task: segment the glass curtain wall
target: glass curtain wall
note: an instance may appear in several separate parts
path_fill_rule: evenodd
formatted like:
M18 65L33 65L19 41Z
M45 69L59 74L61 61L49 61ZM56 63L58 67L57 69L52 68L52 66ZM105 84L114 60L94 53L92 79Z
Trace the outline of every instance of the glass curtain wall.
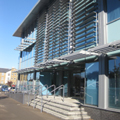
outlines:
M36 85L40 85L40 72L36 72Z
M97 106L98 104L98 82L99 68L99 63L98 62L95 62L91 63L86 63L86 81L85 85L86 83L85 88L85 104L88 104Z
M68 79L69 75L69 72L68 71L64 71L63 76L63 80L64 90L66 91L64 91L66 98L68 95L68 81L69 77Z
M37 25L35 20L26 30L25 29L22 35L21 43L24 43L26 47L27 45L28 47L22 51L20 56L22 60L21 63L21 69L27 68L33 66L34 65L35 53L35 44L32 43L35 41L36 41L36 37L37 29L36 27ZM28 43L31 43L33 45L28 45Z
M33 85L33 74L35 73L28 73L27 78L27 84L29 85Z
M113 0L115 1L111 0L107 0L107 10L108 18L108 22L110 22L118 18L120 18L120 0Z
M120 109L120 57L119 56L115 56L117 57L114 57L108 60L108 71L109 85L109 96L108 94L109 98L109 107L112 108Z
M24 51L22 51L22 56L21 69L27 68L33 66L34 66L34 61L35 57L34 59L35 55L35 45L33 45L31 46Z
M44 89L48 88L47 87L46 85L50 86L51 85L55 82L52 81L56 80L54 78L54 73L52 72L40 72L40 85L45 86L41 88L43 89L42 90L46 90L42 93L44 94L42 95L46 95L47 91L47 90ZM51 87L48 91L50 92L48 92L50 96L51 95L53 94L50 93L51 89L52 91L54 87L52 89Z

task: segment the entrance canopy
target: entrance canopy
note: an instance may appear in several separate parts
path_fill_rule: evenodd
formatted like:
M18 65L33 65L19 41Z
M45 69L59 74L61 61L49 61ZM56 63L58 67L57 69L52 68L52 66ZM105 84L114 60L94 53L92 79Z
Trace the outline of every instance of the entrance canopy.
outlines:
M69 61L83 58L89 57L95 55L95 56L99 56L100 54L93 52L89 51L91 52L88 51L82 50L78 52L73 52L75 53L67 55L57 58L60 60L69 60Z
M106 54L110 52L117 51L115 50L120 50L120 40L107 44L98 46L88 50L88 52L93 52L98 53L101 54L99 53Z
M58 58L52 60L48 60L48 61L37 64L33 67L22 69L14 72L21 73L28 72L36 70L42 70L47 68L47 69L58 66L66 64L68 64L75 61L75 60L89 57L94 56L100 56L102 54L106 54L110 52L117 51L115 50L120 50L120 40L118 40L118 41L103 45L97 46L93 48L86 50L88 51L83 50L76 52L75 52L71 54L65 55Z
M22 69L15 71L13 72L15 73L23 73L33 71L39 67L31 67L29 68Z

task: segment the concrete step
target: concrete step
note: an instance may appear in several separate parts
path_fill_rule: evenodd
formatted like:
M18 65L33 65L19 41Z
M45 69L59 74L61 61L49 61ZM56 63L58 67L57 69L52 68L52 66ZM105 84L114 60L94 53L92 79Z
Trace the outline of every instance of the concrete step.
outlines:
M65 106L69 106L69 107L79 107L80 106L80 102L77 101L75 100L74 101L72 100L72 102L69 99L68 100L64 100L64 102L61 99L57 98L56 99L53 99L53 97L49 97L49 98L43 97L43 99L44 101L50 101L51 103L54 103L54 104L57 103L57 104L60 104ZM35 99L39 101L41 100L41 97L40 96L37 97L37 99ZM72 103L72 104L71 104Z
M61 97L59 100L59 97L54 100L53 97L53 96L49 97L50 98L43 97L42 102L43 107L43 111L53 115L62 119L67 120L89 120L92 118L86 114L88 113L83 110L85 109L78 106L80 106L78 101L71 99L65 99L64 103L61 99ZM32 100L30 103L30 106L33 106L39 109L41 109L41 97L39 96L37 96L35 100L36 101Z
M54 111L52 111L46 108L44 108L43 111L53 115L60 118L64 120L89 120L90 118L90 116L67 116ZM39 107L38 108L39 110Z
M81 111L69 111L55 107L51 106L47 104L45 104L44 106L43 104L43 109L48 109L52 111L54 111L60 114L67 116L86 116L87 114L87 112ZM41 103L38 104L34 107L39 108L41 109ZM34 103L29 104L32 106L34 106Z
M84 108L76 108L76 109L74 107L73 110L70 110L70 108L69 109L66 109L64 108L64 109L62 107L60 108L56 106L53 106L53 105L45 104L43 103L43 108L46 108L54 111L58 111L60 113L65 115L87 115L87 112L84 111ZM38 103L34 105L34 102L32 102L30 105L36 107L36 106L41 106L41 103ZM76 110L77 109L77 110Z
M62 104L55 103L48 101L44 101L43 99L43 104L46 104L50 106L54 106L52 107L63 109L69 111L84 111L84 108L73 107L61 105ZM39 101L40 102L36 101L35 100L35 105L39 105L37 104L41 105L41 102ZM34 104L34 101L30 102Z
M62 114L66 116L82 116L80 115L84 116L82 115L87 115L87 112L81 111L83 112L77 111L71 111L71 112L61 109L50 106L46 105L42 108L44 109L44 108L48 109L52 111L54 111L58 113ZM41 105L37 105L36 108L40 106Z

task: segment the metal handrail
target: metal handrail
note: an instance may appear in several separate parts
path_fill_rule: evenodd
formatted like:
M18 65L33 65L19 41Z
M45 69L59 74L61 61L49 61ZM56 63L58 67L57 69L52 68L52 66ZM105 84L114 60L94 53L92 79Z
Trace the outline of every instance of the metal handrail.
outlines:
M42 87L41 90L41 113L43 110L43 97L42 92L46 90L47 90L48 93L48 89L54 86L55 88L55 85L52 85L48 87L42 91ZM54 93L54 95L55 95L55 94Z
M29 104L28 105L30 104L30 99L29 101L30 95L30 93L32 93L34 86L40 86L38 85L26 85L28 86L26 87L31 86L33 87L29 90L27 89L28 96L28 100ZM35 97L35 92L34 95ZM35 91L35 90L34 89L34 91Z
M30 93L33 89L34 88L32 87L32 89L28 90L27 88L28 97L28 103L29 101L28 105L29 107L30 102L29 98L30 100ZM33 86L34 85L27 85L27 87L29 86Z
M36 85L41 87L39 89L41 88L41 92L42 90L42 88L46 86L47 86L48 89L48 85L46 83L44 86L40 85ZM35 95L37 94L34 93L34 104L33 109L35 106ZM39 91L40 90L35 90L34 92ZM42 91L41 93L40 91L40 95L42 95Z
M35 94L36 96L35 92L37 91L40 91L40 88L38 88L38 89L34 91L34 103L33 110L35 107ZM35 88L36 86L41 87L43 85L36 85Z
M58 89L59 90L63 89L63 102L64 102L64 85L61 85L50 92L48 93L51 93L54 92L55 93L56 90ZM41 113L43 111L43 105L42 104L43 103L43 97L41 93ZM54 95L56 95L54 94ZM52 86L52 85L51 85ZM54 97L55 97L55 96Z
M46 97L48 98L48 89L54 87L55 90L56 86L54 84L48 87L42 91L41 92L41 93L45 91L46 89L47 91ZM54 93L54 99L55 97L55 91Z
M41 85L41 92L42 90L42 88L46 86L48 89L48 85L46 83L45 85ZM40 91L40 95L42 95L42 91L41 93Z
M63 103L64 101L64 85L60 85L60 86L51 91L50 93L54 92L58 89L59 90L63 89Z

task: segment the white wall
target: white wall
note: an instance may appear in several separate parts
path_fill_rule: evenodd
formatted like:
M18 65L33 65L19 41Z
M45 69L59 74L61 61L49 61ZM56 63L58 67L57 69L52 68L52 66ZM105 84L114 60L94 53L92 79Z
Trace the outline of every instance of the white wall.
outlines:
M11 76L11 71L10 71L6 72L5 84L6 83L10 80Z

